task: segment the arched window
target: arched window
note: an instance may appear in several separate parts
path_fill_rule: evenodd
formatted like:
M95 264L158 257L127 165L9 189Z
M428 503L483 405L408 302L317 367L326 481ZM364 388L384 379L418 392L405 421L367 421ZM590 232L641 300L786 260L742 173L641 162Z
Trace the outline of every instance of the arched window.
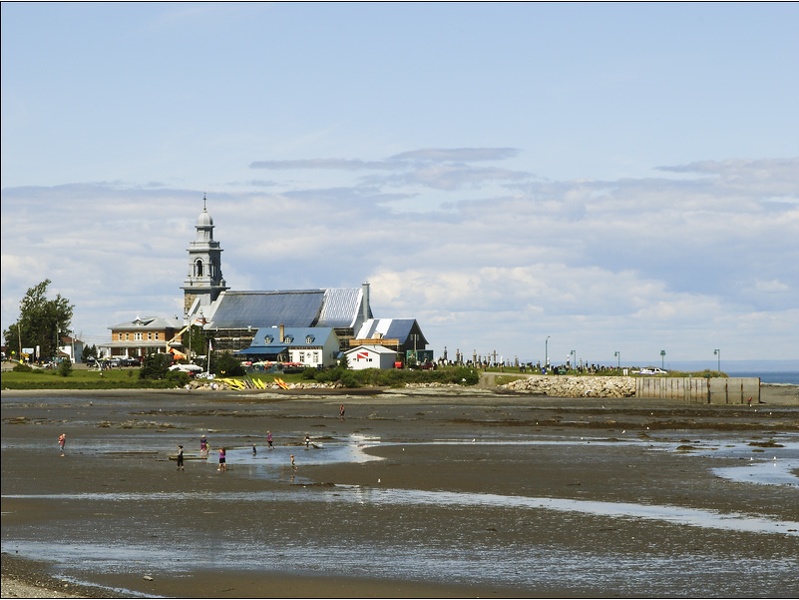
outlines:
M202 260L197 260L195 263L195 276L200 277L204 276L203 275L203 264Z

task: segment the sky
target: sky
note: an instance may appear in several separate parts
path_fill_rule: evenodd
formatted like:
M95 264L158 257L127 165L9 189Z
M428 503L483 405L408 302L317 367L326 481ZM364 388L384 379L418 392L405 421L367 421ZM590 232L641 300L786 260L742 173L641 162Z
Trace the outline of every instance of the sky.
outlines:
M205 194L222 248L222 270L228 286L238 291L370 286L375 317L417 319L435 354L493 355L508 360L565 362L569 354L587 363L627 365L698 361L771 360L799 360L799 4L795 3L34 3L2 2L2 330L15 322L26 290L50 278L49 298L59 294L74 304L74 333L91 345L109 342L111 326L142 316L182 316L182 289L188 270L188 249Z

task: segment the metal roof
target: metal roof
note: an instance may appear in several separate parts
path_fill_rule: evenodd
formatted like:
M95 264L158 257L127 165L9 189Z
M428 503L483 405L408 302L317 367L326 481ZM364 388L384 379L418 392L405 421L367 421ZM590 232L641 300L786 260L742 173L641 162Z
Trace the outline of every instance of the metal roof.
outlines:
M420 345L428 343L421 331L415 319L409 318L405 319L371 319L365 322L356 334L356 339L379 339L380 337L399 340L401 344L407 342L413 330L415 325L421 336L419 343ZM374 338L377 333L378 337Z
M361 315L363 292L361 288L327 288L325 292L325 298L319 320L318 325L330 327L353 327ZM367 317L371 317L371 308Z
M268 327L281 324L287 327L353 327L360 316L362 296L362 290L358 288L329 288L321 289L272 291L227 291L222 293L210 318L209 328L218 329L231 329L253 327Z
M149 331L161 330L171 328L180 330L183 326L183 320L176 318L167 318L150 316L146 317L137 317L134 320L114 325L108 328L114 331L131 331L135 330L142 331L142 330Z
M259 328L254 337L250 347L236 352L240 354L264 354L268 355L277 354L288 348L323 348L330 337L335 335L333 328L325 327L292 328L284 327L283 331L284 339L280 342L280 329L276 327Z
M324 290L268 291L247 291L243 292L227 291L220 295L218 303L210 320L209 327L216 329L229 329L253 327L265 327L282 324L288 327L308 327L315 323L321 311L324 299Z

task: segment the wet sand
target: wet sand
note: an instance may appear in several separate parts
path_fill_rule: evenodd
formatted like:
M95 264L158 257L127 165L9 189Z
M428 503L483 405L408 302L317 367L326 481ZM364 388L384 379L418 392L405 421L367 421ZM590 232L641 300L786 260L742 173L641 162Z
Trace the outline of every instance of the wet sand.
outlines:
M551 583L522 586L423 579L353 576L343 567L338 573L280 569L194 569L190 566L149 579L133 567L129 573L93 573L87 582L105 587L80 587L45 556L19 557L6 536L6 528L51 523L56 533L62 524L77 521L103 526L104 517L92 503L11 497L19 495L110 493L159 493L184 497L202 489L203 494L259 493L265 490L328 489L335 485L361 486L365 490L411 490L671 505L733 513L751 512L792 522L798 519L796 487L729 483L711 474L719 459L684 455L721 437L765 445L776 435L799 435L799 400L795 386L764 386L761 406L697 406L674 402L627 399L558 399L473 390L467 393L430 390L325 394L182 392L2 393L3 577L86 597L115 597L114 589L171 597L610 597L631 595L598 584L575 587L555 577ZM270 528L305 531L323 528L326 537L357 540L359 535L412 545L422 536L446 538L450 530L462 544L514 548L523 528L546 546L587 551L598 548L632 556L656 550L639 548L642 534L658 540L657 552L671 554L704 552L756 564L798 555L799 537L710 532L628 521L565 527L562 515L540 514L534 522L521 522L514 512L478 507L463 515L435 505L417 511L368 505L358 508L359 523L372 523L368 531L354 531L345 509L330 507L321 515L318 503L274 503L268 519L249 502L230 500L223 514L203 519L201 535L224 532L249 523L268 545ZM177 472L169 456L179 439L195 455L199 431L207 431L214 448L221 442L242 447L255 443L266 454L265 432L271 430L281 451L292 448L297 458L297 472L286 463L283 476L274 482L253 478L243 466L230 461L228 473L218 473L213 465L187 459L185 472ZM384 460L355 463L307 464L301 439L307 431L321 446L330 439L353 435L378 438L385 443L367 451ZM575 440L573 445L486 444L490 440L552 438ZM794 581L766 591L768 597L796 597L799 585ZM197 510L173 502L167 510L179 512L190 532ZM672 441L681 451L648 452L646 440ZM129 512L129 520L145 523L153 517L126 503L113 509ZM606 440L609 449L597 454L579 441L585 438ZM134 451L124 444L139 431L150 446ZM703 589L710 598L722 583L710 573ZM60 458L54 443L60 433L67 432L66 456ZM81 447L108 443L108 451L88 453ZM346 404L345 420L338 418L339 403ZM313 539L299 540L313 552ZM642 444L612 444L630 438Z

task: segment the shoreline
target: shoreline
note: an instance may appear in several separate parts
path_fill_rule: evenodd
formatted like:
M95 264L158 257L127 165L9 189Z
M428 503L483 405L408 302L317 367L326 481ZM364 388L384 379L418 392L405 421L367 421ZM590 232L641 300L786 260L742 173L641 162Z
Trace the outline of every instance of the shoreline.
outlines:
M523 431L532 436L547 434L580 440L582 435L619 437L621 427L634 428L636 437L660 435L702 437L721 434L748 440L776 432L799 433L794 406L798 406L797 389L767 385L763 399L775 412L743 406L698 406L685 403L634 399L568 399L476 389L404 388L357 394L301 394L168 390L129 390L59 391L3 390L3 437L33 436L48 448L61 428L70 432L67 462L51 459L51 452L22 452L3 445L3 494L83 493L106 490L111 465L116 473L111 489L144 495L164 489L186 494L198 488L219 492L296 489L285 482L250 481L233 461L231 473L221 478L189 462L184 480L177 479L166 458L117 457L112 460L78 452L77 440L110 439L125 432L126 416L115 416L98 430L106 415L122 411L145 423L158 413L160 436L194 436L198 426L213 425L217 435L235 435L243 444L249 430L273 429L301 436L310 427L315 435L357 432L390 440L406 440L409 448L382 451L384 462L328 465L301 465L301 473L323 487L328 482L370 489L380 477L396 489L484 491L532 497L553 496L625 502L644 494L657 504L682 503L691 489L690 506L735 510L737 497L710 491L719 484L681 466L686 458L659 453L642 457L658 467L643 480L629 465L642 459L637 449L621 450L603 473L594 466L576 463L563 451L541 449L535 460L518 463L515 457L524 448L499 447L472 464L475 474L449 468L480 447L437 446L433 457L424 445L428 440L503 435ZM113 590L183 598L192 590L212 590L216 597L530 597L530 589L348 577L304 571L224 572L188 570L186 574L156 575L152 583L143 579L143 573L113 576L96 574L91 579L107 587L78 585L53 575L53 565L16 556L3 543L3 597L130 597ZM757 505L764 514L785 515L785 501L774 501L770 490L746 489L745 502ZM21 499L4 499L4 519L50 519L49 512L20 514ZM45 412L25 398L67 396L67 401L48 404L46 420L37 422ZM41 474L41 484L27 479L22 457ZM539 594L577 597L573 589L553 587ZM78 467L78 460L87 464L76 479L62 479ZM690 477L693 482L684 490L674 487L675 481ZM347 404L347 422L338 419L338 404ZM290 510L310 510L307 518L315 518L313 508L294 507ZM280 439L281 448L295 443L289 439ZM162 423L176 423L177 429L164 429ZM554 528L551 536L568 535ZM617 482L608 486L608 472ZM692 459L698 466L706 461L697 457ZM630 483L640 490L630 494ZM253 415L242 421L244 411ZM83 396L88 402L72 402Z

